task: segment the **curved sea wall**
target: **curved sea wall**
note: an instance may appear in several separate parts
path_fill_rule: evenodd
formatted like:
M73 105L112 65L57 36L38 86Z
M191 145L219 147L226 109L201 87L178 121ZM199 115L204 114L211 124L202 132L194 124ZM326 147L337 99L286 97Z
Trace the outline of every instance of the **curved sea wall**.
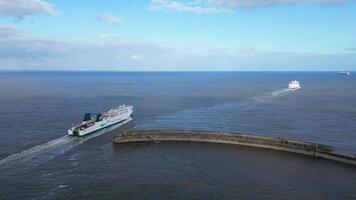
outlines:
M120 131L114 134L113 139L114 143L146 142L174 141L175 142L204 142L213 143L232 144L255 147L289 152L317 157L349 164L356 166L356 157L351 155L347 155L333 150L331 146L314 143L305 142L280 138L275 138L263 136L245 134L235 133L228 133L200 131L183 131L151 130L130 130L132 131L124 132Z

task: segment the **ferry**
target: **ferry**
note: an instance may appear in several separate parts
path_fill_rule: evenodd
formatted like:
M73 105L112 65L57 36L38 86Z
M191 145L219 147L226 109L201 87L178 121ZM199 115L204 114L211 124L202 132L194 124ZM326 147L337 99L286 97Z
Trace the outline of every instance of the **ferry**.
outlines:
M347 71L342 71L338 74L343 75L351 75L351 72Z
M293 89L291 90L299 89L300 88L300 84L299 81L295 80L294 80L290 82L289 81L288 88L289 89Z
M122 105L118 107L109 110L109 111L97 114L86 113L84 116L84 120L79 124L72 127L72 128L68 129L68 134L72 136L84 136L86 135L102 129L118 123L122 122L131 117L131 116L133 112L133 106Z

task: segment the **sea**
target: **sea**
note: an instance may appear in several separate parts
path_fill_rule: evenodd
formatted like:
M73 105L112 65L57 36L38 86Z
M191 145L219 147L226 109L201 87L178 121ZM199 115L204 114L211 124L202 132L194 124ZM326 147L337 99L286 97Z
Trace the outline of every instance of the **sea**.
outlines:
M195 199L243 199L260 200L311 199L315 200L356 199L356 168L345 164L283 152L231 145L196 143L185 143L165 142L161 143L113 144L112 140L113 134L121 129L152 129L207 130L253 134L294 139L331 145L335 150L356 155L356 75L342 76L335 72L92 72L2 71L0 75L0 199L40 199ZM131 120L83 138L66 136L67 129L82 120L84 113L94 113L106 111L121 104L134 105L134 114ZM286 85L292 80L300 81L301 89L289 90Z

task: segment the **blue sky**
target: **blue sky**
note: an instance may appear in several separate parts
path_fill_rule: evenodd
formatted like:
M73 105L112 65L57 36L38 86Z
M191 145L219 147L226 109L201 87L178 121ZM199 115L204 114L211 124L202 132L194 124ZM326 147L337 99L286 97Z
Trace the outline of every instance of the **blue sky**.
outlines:
M74 1L56 0L0 0L0 69L9 70L115 70L136 71L165 70L169 71L206 70L246 70L356 70L356 3L351 0L154 0L78 0Z

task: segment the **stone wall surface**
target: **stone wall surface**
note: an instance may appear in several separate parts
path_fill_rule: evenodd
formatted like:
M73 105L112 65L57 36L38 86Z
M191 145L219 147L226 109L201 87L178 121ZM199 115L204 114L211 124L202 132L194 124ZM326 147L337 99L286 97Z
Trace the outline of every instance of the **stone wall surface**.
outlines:
M132 130L128 131L120 131L114 134L113 139L114 143L143 142L175 141L178 142L202 142L215 143L232 144L277 150L323 158L326 159L351 164L356 166L356 157L352 155L348 155L334 151L331 146L314 143L292 140L247 134L235 133L228 133L204 131L168 130Z

